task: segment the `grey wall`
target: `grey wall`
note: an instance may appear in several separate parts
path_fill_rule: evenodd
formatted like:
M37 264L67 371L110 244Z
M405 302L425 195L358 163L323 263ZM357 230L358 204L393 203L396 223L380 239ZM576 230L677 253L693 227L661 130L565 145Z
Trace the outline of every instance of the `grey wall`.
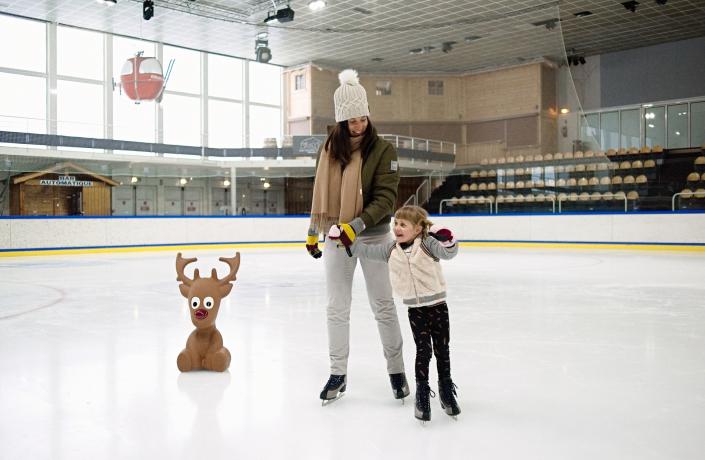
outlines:
M608 107L700 96L705 95L705 37L600 55L600 81L601 107Z

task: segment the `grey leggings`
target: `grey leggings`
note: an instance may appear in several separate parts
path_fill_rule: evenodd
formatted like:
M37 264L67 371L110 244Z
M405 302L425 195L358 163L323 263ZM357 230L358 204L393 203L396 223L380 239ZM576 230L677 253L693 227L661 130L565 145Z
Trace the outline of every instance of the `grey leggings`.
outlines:
M323 252L325 267L328 302L327 311L327 320L331 374L338 375L347 374L347 368L349 352L349 328L353 278L358 259L357 257L349 257L343 247L337 247L336 243L327 238ZM360 263L365 280L369 302L376 321L383 348L383 352L387 362L387 370L389 374L404 372L402 349L402 338L396 309L393 299L387 263L365 259L360 259ZM392 238L390 233L369 236L361 235L357 239L368 244L380 244Z

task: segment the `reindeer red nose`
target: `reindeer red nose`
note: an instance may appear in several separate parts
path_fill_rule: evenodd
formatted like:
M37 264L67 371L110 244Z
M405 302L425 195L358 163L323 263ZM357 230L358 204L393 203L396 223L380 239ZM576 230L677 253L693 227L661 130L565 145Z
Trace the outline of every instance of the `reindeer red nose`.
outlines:
M194 314L197 320L202 320L208 317L208 311L203 309L197 309Z

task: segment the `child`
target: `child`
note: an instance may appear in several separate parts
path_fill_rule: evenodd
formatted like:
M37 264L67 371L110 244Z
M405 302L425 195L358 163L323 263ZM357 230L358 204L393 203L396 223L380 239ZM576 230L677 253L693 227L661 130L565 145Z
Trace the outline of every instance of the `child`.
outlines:
M415 417L425 422L431 420L429 396L435 396L428 385L429 367L432 350L436 357L439 381L438 386L441 406L448 415L455 417L461 412L456 401L456 387L452 381L450 373L449 344L449 321L444 279L438 259L452 259L457 253L457 245L450 230L432 225L425 210L417 206L404 206L395 212L394 232L396 240L385 244L365 244L356 240L350 248L355 256L388 262L391 282L394 292L403 298L403 303L408 306L409 319L417 349L415 367L417 386L415 408ZM340 231L334 225L331 229L331 238L336 238Z

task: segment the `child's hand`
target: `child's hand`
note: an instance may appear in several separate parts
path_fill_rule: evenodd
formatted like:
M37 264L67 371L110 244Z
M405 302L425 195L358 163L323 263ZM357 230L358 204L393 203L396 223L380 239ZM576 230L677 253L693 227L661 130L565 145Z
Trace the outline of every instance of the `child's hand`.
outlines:
M429 236L431 236L440 242L442 246L446 247L450 247L455 245L456 241L454 236L451 230L445 227L436 224L431 227L429 231Z

